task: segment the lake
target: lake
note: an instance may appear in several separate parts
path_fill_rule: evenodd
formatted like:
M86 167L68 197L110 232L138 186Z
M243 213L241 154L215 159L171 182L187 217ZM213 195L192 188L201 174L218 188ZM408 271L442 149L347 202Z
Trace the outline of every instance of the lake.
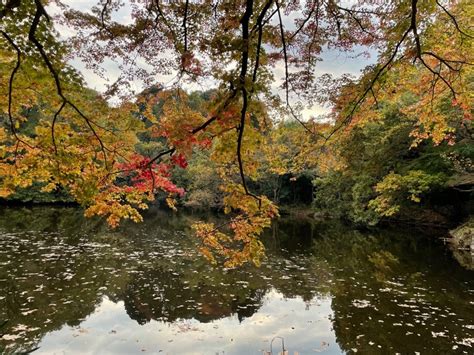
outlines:
M474 273L460 267L435 233L422 233L415 229L359 231L333 221L318 222L301 219L282 218L263 236L268 255L260 268L249 266L231 270L211 266L195 251L199 241L192 239L190 225L200 217L183 213L176 214L158 210L148 210L143 224L127 223L112 232L100 219L84 219L80 210L66 207L0 208L0 351L8 354L31 351L35 354L259 354L273 350L274 355L282 351L282 341L289 354L397 354L461 354L474 353Z

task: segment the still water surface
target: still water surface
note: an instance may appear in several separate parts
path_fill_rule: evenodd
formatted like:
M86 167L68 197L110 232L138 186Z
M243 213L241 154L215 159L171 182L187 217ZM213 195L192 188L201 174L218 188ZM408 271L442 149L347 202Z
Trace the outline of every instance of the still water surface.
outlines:
M74 208L1 208L0 216L0 352L11 353L33 350L35 354L260 354L271 349L272 338L274 355L282 350L281 339L291 354L331 354L350 353L373 354L472 354L474 350L474 272L462 269L438 239L409 230L360 232L333 222L318 223L301 220L282 220L265 235L268 259L258 268L248 266L235 271L211 267L196 252L196 241L190 237L190 225L197 217L185 214L175 215L160 211L149 211L143 224L128 224L112 232L101 221L82 218L82 213Z

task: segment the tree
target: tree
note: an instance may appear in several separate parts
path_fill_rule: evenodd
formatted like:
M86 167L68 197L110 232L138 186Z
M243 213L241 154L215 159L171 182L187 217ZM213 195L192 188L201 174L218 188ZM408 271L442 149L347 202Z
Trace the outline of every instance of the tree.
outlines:
M318 207L358 224L371 225L378 223L384 217L420 218L420 204L425 210L443 208L445 216L455 218L463 214L458 205L458 212L454 211L458 193L470 193L455 186L469 183L467 176L472 176L472 163L474 156L472 149L472 123L466 120L462 111L452 104L448 97L441 97L437 103L433 103L433 109L448 120L449 132L446 139L440 141L436 140L442 133L440 126L436 127L441 121L436 120L426 127L419 123L420 118L414 108L420 104L417 88L406 86L397 90L396 95L380 97L376 106L364 115L358 115L356 123L338 132L328 146L331 157L335 163L327 171L323 171L316 180L316 203ZM393 87L400 79L400 72L393 71L385 77L386 87ZM418 133L421 128L432 131L432 135L420 141ZM441 203L432 198L444 191L448 192ZM414 78L420 78L424 73L419 69L411 72ZM424 218L424 223L436 223L433 218Z
M9 194L16 188L40 181L46 190L61 186L67 187L74 198L87 207L87 215L107 215L109 223L115 227L121 218L141 219L139 212L159 189L168 193L170 206L174 205L173 196L183 192L170 181L171 165L185 166L194 146L208 146L211 140L216 140L214 159L220 163L226 211L235 213L227 226L200 224L195 227L203 242L202 252L214 261L214 251L231 266L250 260L258 263L263 248L257 236L277 213L277 207L265 197L253 194L247 183L258 175L257 156L272 117L277 112L295 119L309 134L327 141L345 126L358 122L382 96L392 94L393 89L383 83L388 71L399 71L401 86L410 86L418 91L420 104L413 107L420 118L412 133L420 140L431 137L437 142L450 139L452 132L448 118L429 108L447 96L466 119L470 119L470 104L465 78L471 69L472 37L466 30L474 15L469 1L449 2L408 0L375 4L369 0L347 8L336 0L292 1L271 0L213 1L177 1L169 2L142 0L127 3L130 19L122 24L113 15L122 6L120 1L109 0L101 1L89 11L72 10L58 1L24 0L7 0L0 9L2 43L2 86L6 92L1 104L8 126L1 131L2 147L1 156L2 196ZM378 51L377 64L368 68L362 79L342 88L337 81L320 89L314 71L325 47L349 52L359 45ZM100 64L109 59L117 59L122 70L120 77L110 86L107 94L123 97L122 105L110 108L102 98L86 95L76 72L64 62L74 52L92 68L100 70ZM136 100L125 97L124 88L134 80L142 80L147 86L156 85L156 76L174 74L174 93L163 97L162 117L158 123L150 110L142 108L143 97ZM338 92L333 118L338 122L330 132L321 132L315 121L302 121L296 100L308 105ZM209 96L207 115L191 108L181 87L185 82L214 84L216 90ZM135 153L136 134L144 129L149 130L156 137L166 138L166 146L149 158ZM40 106L44 117L36 128L35 137L20 135L16 128L21 122L21 110L25 107ZM73 37L64 42L58 40L46 7L53 4L61 11L55 20L75 31ZM284 72L280 87L283 100L271 90L280 66ZM414 67L423 72L420 80L412 80L407 76ZM146 62L145 66L136 65L136 57ZM141 122L146 120L153 124L143 129ZM324 149L325 143L315 145L315 149Z

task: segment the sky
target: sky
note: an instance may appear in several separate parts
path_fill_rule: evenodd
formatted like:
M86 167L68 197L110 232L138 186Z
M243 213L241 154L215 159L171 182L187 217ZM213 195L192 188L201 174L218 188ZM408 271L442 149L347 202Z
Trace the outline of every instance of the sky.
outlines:
M344 74L350 74L356 77L360 75L362 69L368 65L373 64L376 59L376 55L373 51L370 56L359 55L364 49L355 50L353 53L345 53L335 50L325 50L322 54L322 60L317 64L315 75L330 74L334 77L338 77ZM120 73L119 65L110 60L105 61L102 67L104 69L105 77L101 77L89 69L87 69L85 64L75 57L69 63L80 71L89 87L99 92L103 92L107 89L107 84L113 82L119 77ZM316 104L310 107L305 107L301 112L302 119L306 120L312 117L323 115L330 111L330 107ZM98 0L63 0L63 3L75 9L83 11L87 11L97 4ZM117 12L113 16L114 20L121 23L127 23L131 22L130 11L130 7L125 5ZM275 77L277 81L272 89L275 93L284 94L278 88L280 79L284 77L284 66L281 62L275 69ZM59 33L64 38L70 37L74 32L68 28L58 26ZM138 80L131 83L133 91L139 92L145 88ZM188 90L198 90L207 89L196 85L192 85L184 88ZM172 80L173 76L156 78L165 84ZM291 19L286 19L285 27L290 29L294 26ZM54 4L48 10L52 15L58 11ZM147 64L142 62L143 66Z

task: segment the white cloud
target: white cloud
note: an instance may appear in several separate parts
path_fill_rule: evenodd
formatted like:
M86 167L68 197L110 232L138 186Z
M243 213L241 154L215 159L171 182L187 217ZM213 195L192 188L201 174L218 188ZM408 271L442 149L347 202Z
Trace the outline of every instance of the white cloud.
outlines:
M171 323L152 321L142 326L129 318L125 311L123 302L114 303L106 298L96 310L78 328L66 326L45 336L35 354L134 354L143 353L184 354L212 354L224 352L228 354L257 354L264 350L269 350L271 340L276 336L283 336L287 348L302 353L311 353L321 346L322 342L329 343L328 353L340 353L340 349L336 342L330 319L332 312L330 299L318 299L318 305L308 308L301 298L287 299L281 294L274 290L266 295L264 305L252 316L239 323L238 318L234 315L207 323L201 323L195 319L178 321ZM274 350L281 349L277 339L274 343Z

